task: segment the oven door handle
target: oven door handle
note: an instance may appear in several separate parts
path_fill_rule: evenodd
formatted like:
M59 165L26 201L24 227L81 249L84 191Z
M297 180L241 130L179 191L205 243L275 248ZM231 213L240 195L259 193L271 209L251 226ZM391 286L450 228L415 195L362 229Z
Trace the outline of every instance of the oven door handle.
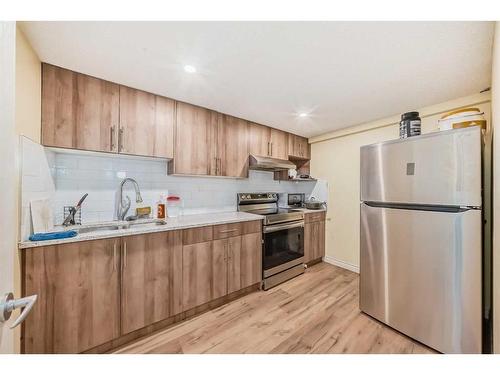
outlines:
M263 228L263 233L270 233L278 231L283 230L301 227L304 227L304 221L300 221L300 222L282 224L280 225L275 225L267 226Z

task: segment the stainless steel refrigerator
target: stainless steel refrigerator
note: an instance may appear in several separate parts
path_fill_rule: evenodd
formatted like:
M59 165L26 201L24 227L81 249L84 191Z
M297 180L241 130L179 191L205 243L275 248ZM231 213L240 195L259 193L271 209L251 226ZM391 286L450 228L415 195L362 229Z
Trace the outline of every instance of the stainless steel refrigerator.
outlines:
M375 318L438 351L446 353L482 353L482 262L483 258L482 173L482 133L479 127L437 132L402 140L395 140L361 147L360 284L360 309Z

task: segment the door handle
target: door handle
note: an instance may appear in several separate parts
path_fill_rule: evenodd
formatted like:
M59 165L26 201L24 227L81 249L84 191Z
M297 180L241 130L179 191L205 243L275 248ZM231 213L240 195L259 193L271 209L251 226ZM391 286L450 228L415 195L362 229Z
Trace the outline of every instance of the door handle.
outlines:
M271 156L270 147L270 142L268 142L267 145L267 155L270 156Z
M273 144L271 141L270 145L271 149L271 154L269 155L273 156Z
M14 322L10 327L12 329L14 328L23 322L31 310L37 299L37 294L22 298L14 299L13 293L6 293L0 303L0 322L4 322L9 319L13 310L18 309L23 309L21 314Z

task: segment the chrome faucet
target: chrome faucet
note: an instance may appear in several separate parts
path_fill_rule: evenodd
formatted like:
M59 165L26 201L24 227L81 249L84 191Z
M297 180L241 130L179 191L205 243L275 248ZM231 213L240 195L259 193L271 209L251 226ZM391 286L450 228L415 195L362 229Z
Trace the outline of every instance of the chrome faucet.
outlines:
M123 198L123 187L127 181L131 182L134 187L136 195L136 203L140 203L143 202L140 191L139 186L135 179L131 178L126 178L121 181L120 185L119 196L119 201L117 211L117 219L121 221L125 219L126 214L130 208L131 204L131 201L128 195L125 200Z

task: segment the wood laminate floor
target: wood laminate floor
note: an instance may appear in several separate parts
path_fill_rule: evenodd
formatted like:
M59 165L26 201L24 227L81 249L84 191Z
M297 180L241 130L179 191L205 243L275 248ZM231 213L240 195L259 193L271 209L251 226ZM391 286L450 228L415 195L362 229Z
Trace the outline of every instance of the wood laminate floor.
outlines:
M306 273L268 291L259 291L170 327L119 349L115 353L435 353L431 350L360 312L358 305L358 274L323 262L307 269Z

